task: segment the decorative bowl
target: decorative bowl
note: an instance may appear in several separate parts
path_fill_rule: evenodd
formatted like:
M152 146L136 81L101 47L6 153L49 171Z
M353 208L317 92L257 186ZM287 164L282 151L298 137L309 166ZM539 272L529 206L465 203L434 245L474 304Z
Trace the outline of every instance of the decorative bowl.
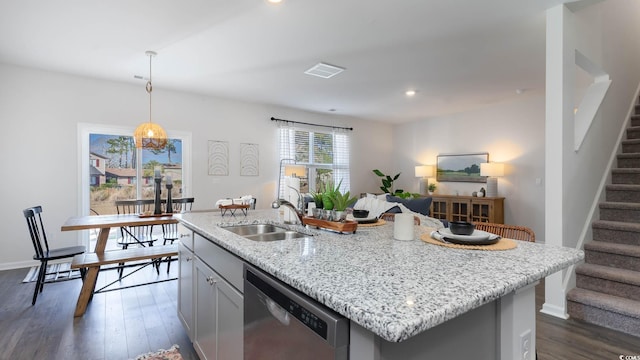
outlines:
M358 210L354 209L353 212L353 216L356 218L367 218L369 214L369 211L367 210Z
M470 235L474 232L474 228L475 228L473 224L465 221L452 221L450 222L449 223L449 228L452 233L458 235Z

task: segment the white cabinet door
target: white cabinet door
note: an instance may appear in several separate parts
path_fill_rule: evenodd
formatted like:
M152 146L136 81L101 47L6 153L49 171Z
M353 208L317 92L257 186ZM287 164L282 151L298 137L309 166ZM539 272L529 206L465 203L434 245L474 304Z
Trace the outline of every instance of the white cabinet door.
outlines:
M194 315L193 310L193 272L194 254L184 244L180 243L179 248L179 266L178 289L178 316L184 327L190 340L193 341L194 337L193 318Z
M195 288L195 337L194 346L201 359L215 360L241 360L243 356L243 296L214 271L196 257L194 266Z
M196 258L194 263L195 309L195 335L194 346L201 360L212 360L217 359L217 324L216 283L218 279L214 272L204 263L200 259Z
M243 295L240 293L227 282L223 280L218 282L216 288L218 319L218 359L243 359Z

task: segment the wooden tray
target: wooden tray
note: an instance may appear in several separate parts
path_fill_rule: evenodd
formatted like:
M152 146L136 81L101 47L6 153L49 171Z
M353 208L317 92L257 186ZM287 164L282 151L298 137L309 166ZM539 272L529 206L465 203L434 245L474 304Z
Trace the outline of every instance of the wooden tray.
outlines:
M247 212L250 207L250 205L246 204L231 204L229 205L220 205L218 206L221 212L221 215L224 217L228 210L232 216L235 216L235 212L239 209L245 216L247 216Z
M138 215L140 218L157 217L164 217L173 216L173 213L152 214L147 214L143 213Z
M251 206L247 204L231 204L229 205L219 205L219 208L222 209L247 209Z
M336 222L318 219L310 217L303 217L303 224L305 225L314 226L318 228L335 231L341 233L355 233L358 223L355 221L348 220L344 222Z

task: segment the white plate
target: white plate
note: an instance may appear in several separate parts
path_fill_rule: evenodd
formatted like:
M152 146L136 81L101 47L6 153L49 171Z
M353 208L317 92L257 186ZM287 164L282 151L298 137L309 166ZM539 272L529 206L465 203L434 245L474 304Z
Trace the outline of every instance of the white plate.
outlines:
M498 238L498 236L494 234L479 230L475 230L471 235L457 235L452 233L449 228L439 229L439 233L442 234L445 238L470 242L473 241L483 241L488 240L492 238Z

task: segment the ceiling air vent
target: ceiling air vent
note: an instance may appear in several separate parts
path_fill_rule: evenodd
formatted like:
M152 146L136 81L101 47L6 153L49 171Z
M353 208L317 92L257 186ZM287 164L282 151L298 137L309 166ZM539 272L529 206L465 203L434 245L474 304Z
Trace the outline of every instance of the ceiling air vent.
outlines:
M331 65L324 63L319 63L304 72L306 74L323 78L330 78L340 73L346 69L337 66Z

